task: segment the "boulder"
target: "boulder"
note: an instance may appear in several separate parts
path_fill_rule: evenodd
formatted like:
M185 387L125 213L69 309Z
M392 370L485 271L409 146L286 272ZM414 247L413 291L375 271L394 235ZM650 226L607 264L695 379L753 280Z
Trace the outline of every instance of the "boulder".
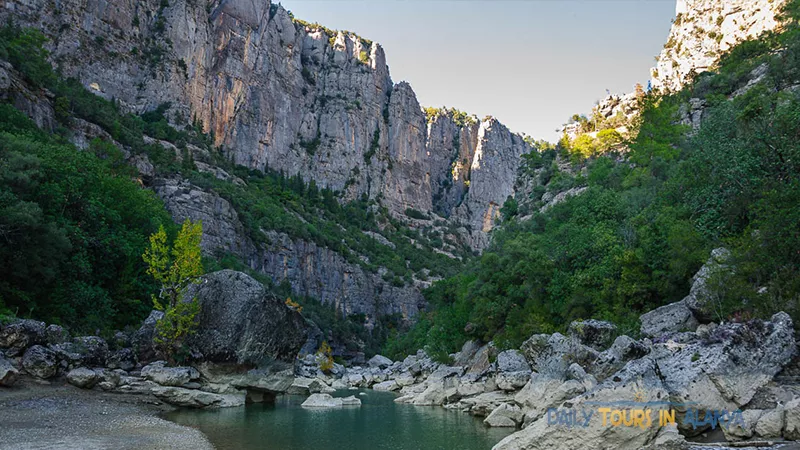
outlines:
M592 319L583 321L574 321L570 323L568 331L570 336L574 337L582 344L593 348L599 351L608 347L612 340L617 329L616 325L605 321Z
M22 358L22 365L26 372L33 376L44 379L50 378L56 375L58 367L56 359L56 354L51 350L40 345L34 345L26 350Z
M340 380L334 380L331 384L330 386L334 391L348 389L348 386Z
M384 356L380 355L374 355L368 362L369 367L383 369L385 369L389 367L393 364L392 360Z
M463 398L475 396L483 393L487 391L486 382L467 382L461 381L458 386L457 391L458 396Z
M317 394L313 394L304 401L301 406L308 408L336 408L344 406L361 406L361 401L354 396L346 397L347 398L333 397L329 394L319 393Z
M14 357L23 353L25 349L31 346L45 343L45 323L33 320L24 319L15 321L4 326L0 326L0 349L6 349L5 354L9 357Z
M245 373L241 373L240 368L227 365L218 365L211 363L204 363L196 366L205 382L234 387L238 389L262 392L269 398L273 398L278 394L286 392L293 383L295 379L292 366L285 363L276 362L271 365L261 368L249 370Z
M584 385L579 381L575 380L565 380L553 377L546 374L533 374L528 382L519 393L514 396L514 401L522 407L522 411L524 415L524 422L529 423L539 419L545 414L548 408L557 407L565 401L575 397L583 393L586 389Z
M93 370L83 367L71 370L66 377L69 383L77 387L84 389L90 389L96 385L99 380L98 374Z
M73 338L74 350L82 356L82 363L88 366L105 366L108 353L108 343L103 339L96 336L84 336Z
M595 361L590 367L590 371L597 379L602 380L611 375L623 367L629 361L643 357L650 351L646 344L635 340L625 335L616 338L613 344L606 350L600 353Z
M527 384L531 376L531 370L524 370L526 371L508 372L500 372L495 378L498 388L507 391L514 391L520 389Z
M756 423L754 429L756 435L763 438L779 438L782 436L785 422L785 411L783 407L780 407L773 410L765 411L761 414Z
M699 323L684 301L681 301L663 306L648 312L640 316L641 327L640 332L646 336L657 337L669 333L675 333L683 331L693 331L698 328Z
M523 413L519 406L513 405L506 403L502 403L489 414L484 420L485 424L491 427L515 427L522 423Z
M50 325L45 328L45 341L48 345L61 344L70 341L70 335L63 327L53 324Z
M690 289L689 295L682 300L700 322L709 322L713 317L713 312L711 306L713 288L712 283L724 283L727 276L731 273L732 269L728 264L731 257L731 252L723 247L712 250L710 257L693 278L693 283Z
M456 399L458 394L458 389L460 382L457 377L451 377L433 380L429 377L427 381L427 388L414 399L413 404L419 406L434 406L443 405L446 401Z
M121 369L127 371L132 370L136 365L136 356L134 350L130 348L123 348L113 352L107 357L106 366L111 369Z
M691 447L684 437L680 434L676 425L674 424L669 424L661 427L656 436L647 446L642 448L642 450L687 450Z
M75 368L82 367L105 366L108 355L108 348L107 344L103 339L93 336L74 338L72 342L65 342L57 344L52 344L47 347L56 354L60 370L65 373Z
M131 343L136 355L138 361L142 363L153 361L157 358L154 340L157 322L163 318L164 314L162 311L153 310L146 319L138 330L134 332L131 338Z
M286 391L287 394L298 395L307 395L315 393L330 393L336 391L322 381L316 378L297 377L292 384Z
M660 427L609 426L603 424L599 417L595 417L584 427L556 426L548 422L548 417L540 417L522 430L508 436L495 446L494 450L547 450L556 448L560 450L605 449L639 450L655 438ZM668 395L658 374L655 362L646 358L632 361L622 370L616 374L616 381L612 377L591 391L574 398L558 409L565 414L583 409L597 410L596 404L607 402L632 402L635 399L653 403L647 406L652 409L653 417L657 418L660 410L668 406L658 403ZM621 406L621 409L631 409L631 406Z
M742 422L744 423L734 422L731 426L721 427L721 428L727 440L732 441L752 438L756 424L760 418L764 411L759 409L749 409L742 412Z
M790 440L800 440L800 399L796 399L789 402L785 405L785 417L784 438Z
M486 392L473 397L465 398L460 401L464 407L470 414L483 417L487 416L501 404L505 403L509 403L514 400L513 396L502 391L492 391L490 392Z
M400 389L400 387L395 380L389 380L373 385L371 389L378 391L396 391Z
M94 372L98 375L99 379L99 383L104 390L108 390L116 387L120 385L122 376L118 371L106 368L94 368Z
M131 347L132 343L131 335L128 333L120 331L116 331L113 336L109 342L109 349L114 350L118 350L127 348Z
M531 368L522 353L517 350L507 350L497 354L497 370L500 372L522 372L526 371L530 372Z
M228 363L258 367L266 361L281 361L292 365L306 338L306 321L296 310L289 307L283 301L272 294L260 283L246 274L230 270L223 270L203 276L198 283L188 286L185 295L186 299L197 298L202 308L198 316L199 325L196 333L188 339L187 344L202 353L206 361L217 363Z
M534 372L546 373L557 378L563 378L569 366L573 363L577 363L583 367L587 367L594 362L598 355L597 351L583 344L577 339L573 337L566 337L558 333L551 335L542 334L534 335L522 344L521 350Z
M349 396L347 397L341 398L342 405L345 406L361 406L362 403L361 400L353 396Z
M167 367L165 361L158 361L145 366L141 371L141 376L148 380L163 386L171 386L175 387L184 385L192 380L200 378L199 372L195 369L191 367Z
M453 359L453 365L460 366L468 366L470 361L482 347L477 341L473 340L469 340L464 343L460 351L456 353Z
M403 372L396 376L395 381L400 387L410 386L416 382L416 377L408 372Z
M749 403L757 391L771 381L780 370L791 361L797 352L792 321L788 314L782 312L772 316L770 321L754 320L744 323L727 323L716 328L707 339L681 344L664 343L654 344L650 355L645 358L657 360L660 372L673 398L690 399L707 409L734 410Z
M12 364L9 360L4 357L2 352L0 352L0 386L12 386L15 382L18 376L18 371Z
M492 364L491 362L494 356L498 356L496 349L492 343L489 343L479 348L469 360L465 366L467 375L473 375L476 377L480 377L485 375L491 371Z
M155 396L166 403L177 406L194 408L211 409L243 406L245 403L246 393L228 394L218 394L201 390L189 389L178 387L169 387L159 386L152 388L151 392Z

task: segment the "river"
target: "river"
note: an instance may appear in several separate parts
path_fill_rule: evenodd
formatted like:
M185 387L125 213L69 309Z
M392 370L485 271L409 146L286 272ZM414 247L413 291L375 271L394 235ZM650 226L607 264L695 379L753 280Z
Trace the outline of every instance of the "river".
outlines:
M196 428L203 432L218 449L313 450L323 449L382 450L452 449L467 450L488 450L514 429L487 428L480 419L459 411L429 406L424 407L394 403L395 394L369 390L337 392L334 396L358 395L362 402L362 407L347 407L336 409L308 409L300 406L306 397L285 395L277 397L275 404L252 404L245 407L206 411L200 410L180 410L168 414L164 417L179 424Z

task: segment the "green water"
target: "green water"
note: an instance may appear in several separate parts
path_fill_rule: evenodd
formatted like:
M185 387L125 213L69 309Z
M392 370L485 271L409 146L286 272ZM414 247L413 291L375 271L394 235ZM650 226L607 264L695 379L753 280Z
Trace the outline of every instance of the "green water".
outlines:
M439 449L488 450L514 429L487 428L481 420L462 412L436 407L421 407L394 403L395 394L367 390L339 392L333 396L357 395L362 401L362 406L333 409L307 409L299 406L305 398L300 396L280 396L273 405L255 404L240 408L223 409L214 411L183 410L168 414L166 418L182 425L199 428L218 449L308 450L312 449L395 450Z

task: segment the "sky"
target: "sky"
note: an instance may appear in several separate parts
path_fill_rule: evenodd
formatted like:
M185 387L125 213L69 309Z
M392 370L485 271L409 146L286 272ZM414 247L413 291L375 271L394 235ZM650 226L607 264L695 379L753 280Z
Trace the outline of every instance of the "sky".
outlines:
M408 81L414 89L421 105L454 107L481 117L492 115L513 131L552 141L558 140L557 129L575 113L589 113L593 105L609 91L613 93L630 93L637 82L647 85L650 69L667 38L675 10L676 0L293 0L281 0L281 4L298 18L334 29L349 30L383 45L393 82Z

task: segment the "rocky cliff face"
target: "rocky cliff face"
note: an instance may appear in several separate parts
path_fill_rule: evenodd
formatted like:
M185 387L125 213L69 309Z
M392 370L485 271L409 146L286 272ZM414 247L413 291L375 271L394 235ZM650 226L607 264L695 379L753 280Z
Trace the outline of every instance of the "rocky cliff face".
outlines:
M667 43L657 59L657 64L653 71L652 83L653 87L672 91L680 89L693 75L708 70L717 62L722 54L741 41L756 37L765 31L776 29L779 25L778 14L785 0L677 0L676 16Z
M260 170L271 168L344 192L346 200L364 195L379 199L398 217L408 208L449 215L457 205L466 203L457 216L483 234L487 220L510 193L506 173L514 174L520 154L533 149L494 120L458 126L446 115L428 126L412 88L406 83L393 84L382 46L350 33L337 32L294 19L287 10L268 1L224 0L202 4L189 0L125 2L118 0L97 3L72 0L56 3L41 0L3 1L0 16L43 30L48 37L53 60L66 76L74 76L97 94L117 101L125 109L141 113L170 101L169 119L178 125L198 120L233 162ZM471 241L478 250L488 239L478 234ZM443 183L451 178L458 187L448 190ZM452 133L463 137L453 149Z
M238 256L251 268L271 277L276 285L285 281L289 283L296 294L313 297L324 303L333 304L342 314L365 314L369 327L375 323L374 319L382 315L397 314L406 319L412 319L424 305L424 299L418 289L410 285L400 287L394 286L384 280L379 273L370 273L357 264L350 263L341 254L301 239L293 239L284 233L267 232L268 244L259 246L250 239L235 210L228 201L212 192L208 192L186 181L170 179L159 179L152 182L153 189L164 201L165 205L178 223L186 219L202 220L204 231L201 246L206 254L230 253Z

